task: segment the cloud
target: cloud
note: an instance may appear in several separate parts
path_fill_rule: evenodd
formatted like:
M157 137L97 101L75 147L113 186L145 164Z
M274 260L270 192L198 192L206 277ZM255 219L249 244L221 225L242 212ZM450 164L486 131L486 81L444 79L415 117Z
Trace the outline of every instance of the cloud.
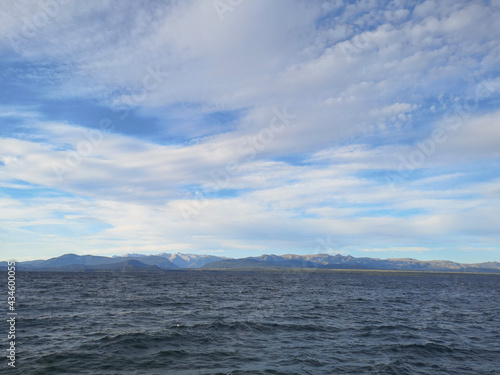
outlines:
M60 81L62 85L56 89L60 95L96 96L116 104L128 101L130 94L140 88L148 67L159 67L169 74L159 88L150 93L140 106L159 107L188 103L212 104L227 110L246 108L258 112L262 106L288 104L302 119L290 128L290 139L301 136L303 147L316 147L319 140L317 134L331 141L372 129L375 115L395 116L399 113L385 113L379 108L397 108L399 95L409 90L417 99L423 90L430 95L432 82L461 77L463 68L480 70L479 61L466 60L462 48L470 48L485 59L495 56L487 42L481 42L485 34L494 39L495 31L487 27L492 14L487 7L475 4L465 8L455 6L441 7L441 18L397 21L377 17L384 12L375 8L364 10L358 5L347 5L343 14L333 17L330 24L318 25L318 17L325 17L325 10L303 2L269 2L256 1L243 3L221 23L210 2L196 2L174 3L146 8L134 3L114 3L90 4L76 9L70 4L62 5L56 19L37 34L37 40L52 42L43 48L28 48L38 58L64 58L71 67ZM372 30L351 29L354 14L376 27ZM343 26L350 29L344 40L330 40L331 31ZM91 38L93 43L76 46L73 41ZM422 50L422 38L434 41ZM314 104L322 101L331 105L320 108ZM304 122L313 131L303 134ZM105 20L100 14L114 14ZM365 43L356 43L356 37L361 37ZM458 31L448 25L460 24ZM317 46L315 52L310 50L310 44ZM444 64L447 70L437 72ZM90 29L101 30L91 34ZM332 105L336 99L341 105ZM357 126L344 126L346 122ZM89 78L94 84L87 85Z
M497 18L500 8L480 2L426 1L418 4L395 2L383 7L374 2L245 1L220 18L211 1L70 3L55 0L44 3L23 1L0 11L0 53L5 59L5 76L12 94L0 108L0 117L8 124L0 139L0 183L7 189L2 201L9 229L18 234L8 249L27 249L39 240L41 251L51 252L51 242L74 252L112 253L178 250L242 252L275 250L309 252L318 247L314 239L335 236L342 251L361 255L365 249L408 249L409 253L467 243L498 241L498 184L494 166L498 161L498 78L494 76L499 62ZM114 116L113 127L97 126L107 119L96 112L93 122L77 113L65 121L54 117L56 110L71 100L83 106L97 103ZM276 110L291 115L278 125ZM126 122L136 130L132 135L119 128ZM38 106L26 106L27 93L36 99ZM144 126L146 119L154 121L154 126ZM79 242L69 238L76 232Z

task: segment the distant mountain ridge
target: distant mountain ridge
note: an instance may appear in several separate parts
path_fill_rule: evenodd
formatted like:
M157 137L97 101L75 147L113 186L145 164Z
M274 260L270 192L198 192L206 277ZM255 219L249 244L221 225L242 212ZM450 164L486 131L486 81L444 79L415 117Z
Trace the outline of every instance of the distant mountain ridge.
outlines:
M165 268L191 268L189 269L199 268L211 262L228 259L230 258L211 255L197 254L186 254L177 252L179 253L163 253L156 255L128 254L124 256L116 256L112 258L127 258L136 259L142 262L148 262L151 257L159 257L163 259L167 259L173 265L170 267L162 267Z
M180 268L190 268L192 269L201 267L212 262L229 259L229 258L210 255L186 254L177 253L173 254L164 253L159 255L168 257L169 261L176 265Z
M82 272L105 271L144 271L148 272L185 269L224 270L295 269L350 269L373 270L424 271L449 272L479 272L500 273L500 262L486 262L474 264L463 264L444 260L422 261L410 258L382 259L364 257L358 258L350 256L322 254L304 255L289 254L285 255L264 255L257 257L231 258L209 255L174 253L164 253L156 255L128 254L123 256L106 257L102 256L67 254L46 260L40 260L21 262L17 262L17 269L21 271L78 271ZM7 262L0 262L0 270L7 268Z
M444 260L422 261L410 258L396 259L379 259L366 257L358 258L350 256L322 254L304 255L287 254L282 256L272 255L263 255L259 257L250 257L238 259L229 259L213 262L202 267L204 269L245 269L300 268L335 269L389 270L412 271L481 272L496 272L500 273L500 262L488 262L473 264L463 264Z
M164 253L156 255L128 254L123 256L106 257L102 256L67 254L46 260L37 260L33 261L17 262L17 269L21 271L84 271L88 272L95 271L154 271L199 268L211 262L228 259L228 258L209 255L187 254L175 253L177 254ZM7 268L7 262L0 262L0 270Z

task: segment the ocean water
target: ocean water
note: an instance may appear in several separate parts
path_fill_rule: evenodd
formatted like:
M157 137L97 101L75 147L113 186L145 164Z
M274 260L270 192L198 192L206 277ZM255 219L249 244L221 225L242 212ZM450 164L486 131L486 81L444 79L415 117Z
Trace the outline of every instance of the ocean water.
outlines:
M500 374L500 276L491 275L368 273L205 272L126 273L17 273L17 369L8 368L5 357L0 364L0 374L94 374L436 374ZM2 331L7 332L4 318Z

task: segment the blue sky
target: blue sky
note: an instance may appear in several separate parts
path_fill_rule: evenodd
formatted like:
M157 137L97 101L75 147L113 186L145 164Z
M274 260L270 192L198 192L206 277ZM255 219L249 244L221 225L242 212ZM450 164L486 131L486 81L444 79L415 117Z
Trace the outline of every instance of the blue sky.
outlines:
M500 261L500 74L500 1L257 1L104 1L84 3L73 1L50 0L2 3L0 15L0 258L43 259L68 253L106 255L131 253L188 252L240 257L272 253L325 253L386 258L448 259L463 262Z

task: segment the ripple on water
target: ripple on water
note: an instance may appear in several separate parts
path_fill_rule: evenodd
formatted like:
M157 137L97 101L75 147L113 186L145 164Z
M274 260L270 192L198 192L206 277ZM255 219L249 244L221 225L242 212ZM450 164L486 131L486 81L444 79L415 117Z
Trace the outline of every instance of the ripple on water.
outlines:
M196 272L151 274L77 273L18 273L23 285L19 293L18 348L18 367L12 374L312 374L499 374L500 362L499 276L479 275L435 275L415 276L350 273Z

